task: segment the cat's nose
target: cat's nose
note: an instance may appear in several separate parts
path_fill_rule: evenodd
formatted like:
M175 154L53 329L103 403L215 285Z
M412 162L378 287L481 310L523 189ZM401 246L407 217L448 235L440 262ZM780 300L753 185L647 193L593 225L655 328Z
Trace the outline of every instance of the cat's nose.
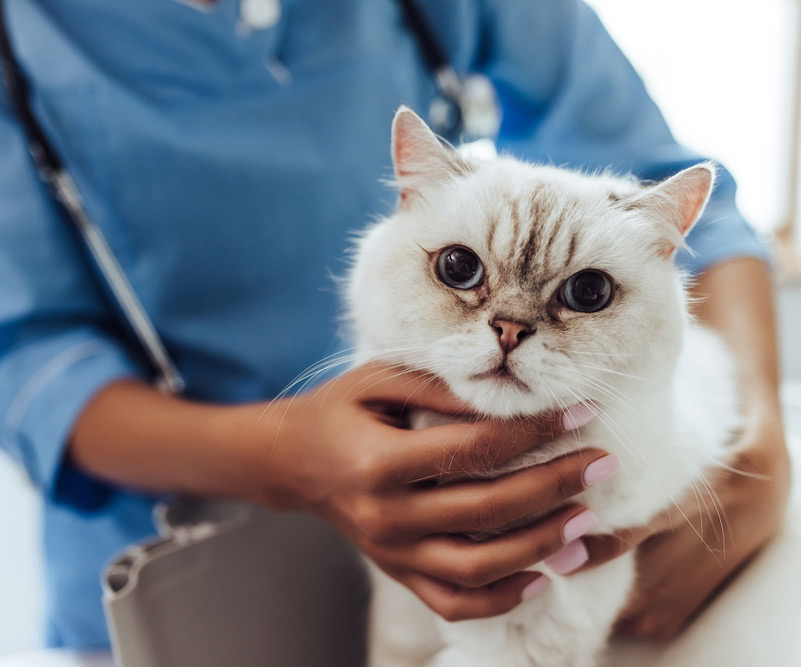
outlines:
M493 319L489 323L498 336L500 346L504 353L508 354L514 349L527 337L534 332L524 323L500 319Z

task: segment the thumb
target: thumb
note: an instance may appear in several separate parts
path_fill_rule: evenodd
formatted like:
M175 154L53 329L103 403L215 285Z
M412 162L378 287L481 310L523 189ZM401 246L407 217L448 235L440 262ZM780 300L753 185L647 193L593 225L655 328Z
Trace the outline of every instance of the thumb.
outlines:
M348 372L350 385L347 391L350 399L369 406L390 406L400 411L415 409L425 409L448 415L468 416L476 413L469 405L454 395L443 381L431 372L419 371L400 366L394 366L372 362Z

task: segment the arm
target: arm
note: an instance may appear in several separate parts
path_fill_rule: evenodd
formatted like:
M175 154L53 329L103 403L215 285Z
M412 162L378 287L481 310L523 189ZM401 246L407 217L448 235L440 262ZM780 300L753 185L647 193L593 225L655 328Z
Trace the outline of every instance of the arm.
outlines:
M565 543L564 526L584 509L564 502L585 488L584 470L605 452L588 450L495 480L422 487L412 482L460 475L513 457L564 430L561 413L530 423L460 423L413 432L399 427L396 410L421 405L446 413L461 410L461 406L427 377L370 365L350 372L313 392L268 403L230 407L203 405L164 395L138 382L116 382L104 388L84 407L73 429L69 454L72 463L92 475L122 485L153 490L225 495L244 498L275 509L309 511L331 522L388 573L416 592L430 607L452 621L507 612L519 603L524 589L539 576L522 570L559 550ZM535 524L495 540L479 543L448 534L500 529L546 507L563 506Z
M87 508L107 498L111 488L77 474L63 476L62 460L64 445L71 425L82 406L101 386L123 377L142 377L146 375L114 333L114 329L78 244L33 171L23 135L13 119L0 86L0 143L3 152L0 161L0 338L0 448L26 468L27 475L42 492L58 502Z
M685 499L683 510L696 529L704 535L708 545L704 545L687 522L671 522L662 516L641 537L648 536L638 550L639 580L636 593L621 618L619 631L634 636L668 638L676 634L713 595L780 529L790 487L790 465L782 429L773 299L773 281L767 266L759 260L742 257L714 266L698 278L691 294L698 299L696 313L700 320L720 333L736 359L745 418L744 429L736 445L732 467L758 477L726 472L713 483L720 507L726 516L726 535L722 536L716 513L702 512L695 498Z

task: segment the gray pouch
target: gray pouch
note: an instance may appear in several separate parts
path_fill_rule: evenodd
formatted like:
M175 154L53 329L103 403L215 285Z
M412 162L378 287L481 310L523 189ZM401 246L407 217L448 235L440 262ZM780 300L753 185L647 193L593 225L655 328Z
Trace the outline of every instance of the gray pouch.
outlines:
M232 501L180 499L158 506L155 514L160 537L127 550L111 562L103 574L104 605L116 665L128 667L360 667L366 660L366 612L370 588L360 559L354 549L328 526L305 514L275 514L250 505Z

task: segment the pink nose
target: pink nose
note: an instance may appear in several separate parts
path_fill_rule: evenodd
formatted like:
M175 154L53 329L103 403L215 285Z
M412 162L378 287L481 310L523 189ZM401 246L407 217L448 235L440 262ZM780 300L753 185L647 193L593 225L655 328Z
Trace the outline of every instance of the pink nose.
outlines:
M499 344L504 353L508 354L514 349L528 336L533 332L528 326L522 323L500 319L494 319L489 324L495 331L499 339Z

